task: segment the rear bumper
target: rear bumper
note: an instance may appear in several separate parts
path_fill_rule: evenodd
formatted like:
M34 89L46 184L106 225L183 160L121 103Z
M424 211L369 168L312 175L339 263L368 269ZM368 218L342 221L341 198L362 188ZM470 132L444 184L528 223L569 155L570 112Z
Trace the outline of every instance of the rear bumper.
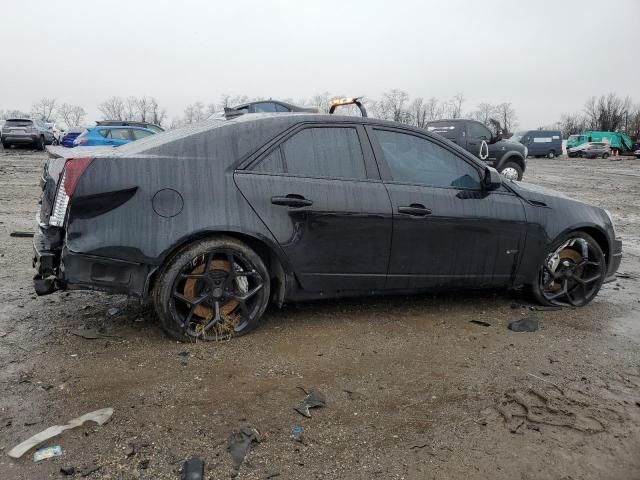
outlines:
M1 139L2 143L9 144L32 144L38 142L39 136L35 134L31 135L32 134L24 135L12 135L10 134L6 135L2 134Z
M622 258L622 241L616 238L614 241L612 252L610 256L609 263L607 271L607 276L604 283L612 282L616 280L616 273L620 266Z
M148 265L91 255L80 254L71 251L64 244L61 238L62 230L40 227L33 240L33 266L36 271L34 278L34 289L38 295L45 295L61 289L86 289L133 295L143 297L147 289L147 284L152 268Z

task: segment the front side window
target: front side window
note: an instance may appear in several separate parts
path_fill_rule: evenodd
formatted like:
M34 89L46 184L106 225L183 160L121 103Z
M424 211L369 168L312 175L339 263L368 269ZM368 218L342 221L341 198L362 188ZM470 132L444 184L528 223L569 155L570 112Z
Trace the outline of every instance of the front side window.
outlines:
M481 186L479 173L472 165L448 150L426 139L412 135L404 133L375 129L375 135L380 145L394 181L413 184L437 187L450 187L479 190Z
M356 128L350 127L313 127L298 132L284 142L282 147L287 174L311 177L366 179L366 173L363 153Z
M485 140L491 140L491 134L489 130L483 125L475 122L470 122L468 125L468 133L471 138L481 139L483 136Z

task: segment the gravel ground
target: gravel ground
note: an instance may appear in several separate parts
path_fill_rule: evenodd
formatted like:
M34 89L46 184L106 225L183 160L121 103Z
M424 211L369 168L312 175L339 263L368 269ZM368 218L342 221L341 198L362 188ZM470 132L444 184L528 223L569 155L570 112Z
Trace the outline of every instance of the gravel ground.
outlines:
M206 478L275 479L622 479L640 479L640 160L530 160L526 179L611 210L626 246L621 270L633 276L605 286L594 302L579 310L531 311L529 297L517 292L456 292L447 294L315 302L268 310L261 328L247 336L218 344L180 343L168 339L158 327L152 313L128 298L88 292L62 292L36 298L31 285L31 239L8 237L13 230L32 230L39 196L38 182L45 155L24 150L0 151L0 469L1 479L61 478L60 467L98 468L86 478L123 479L177 479L183 459L196 456L206 461ZM103 407L114 407L113 418L102 427L91 424L66 432L44 445L62 445L64 456L34 463L31 452L14 461L5 453L21 441L46 428ZM259 430L262 442L254 444L239 472L234 471L227 447L228 435L245 425ZM326 407L311 410L312 418L304 418L292 408L305 396L300 387L317 387L326 397ZM543 326L535 333L513 333L506 328L509 320L535 314ZM71 334L73 329L98 328L110 336L91 340ZM295 426L303 427L303 442L293 441L290 430ZM488 321L487 327L470 320Z

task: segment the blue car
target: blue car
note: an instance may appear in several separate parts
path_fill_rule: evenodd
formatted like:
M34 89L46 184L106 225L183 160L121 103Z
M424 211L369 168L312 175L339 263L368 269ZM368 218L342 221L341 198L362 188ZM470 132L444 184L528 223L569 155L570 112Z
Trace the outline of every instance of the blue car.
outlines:
M95 126L87 129L73 141L73 146L119 146L155 134L155 131L145 128L130 126Z
M64 147L68 147L69 148L74 146L73 143L76 138L86 129L82 127L73 127L68 129L66 133L63 135L61 143Z

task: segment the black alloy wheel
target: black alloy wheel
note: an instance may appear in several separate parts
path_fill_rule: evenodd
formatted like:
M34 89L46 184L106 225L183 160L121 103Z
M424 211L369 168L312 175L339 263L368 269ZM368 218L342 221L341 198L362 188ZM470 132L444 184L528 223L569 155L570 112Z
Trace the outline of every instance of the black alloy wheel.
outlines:
M175 338L201 340L222 340L244 334L256 327L268 304L270 289L270 279L264 264L259 256L244 244L233 238L220 237L200 241L184 249L173 258L159 277L154 296L156 310L164 329Z
M606 274L606 264L605 257L599 244L590 236L583 232L574 232L555 243L550 252L544 259L539 272L537 283L534 287L534 293L539 302L546 305L559 306L583 306L589 303L598 293L604 281Z

